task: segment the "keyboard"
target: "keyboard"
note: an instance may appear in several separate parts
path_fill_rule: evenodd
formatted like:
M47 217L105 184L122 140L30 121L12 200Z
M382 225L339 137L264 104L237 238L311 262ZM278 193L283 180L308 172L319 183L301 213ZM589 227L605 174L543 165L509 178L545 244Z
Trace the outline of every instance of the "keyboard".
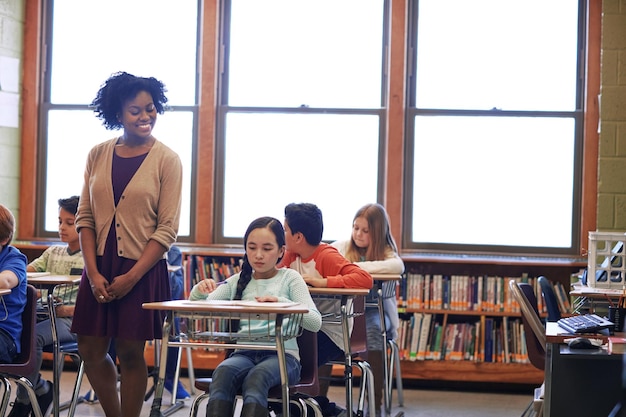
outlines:
M584 314L582 315L578 315L562 318L557 322L560 327L571 333L594 333L604 329L614 327L614 323L595 314Z

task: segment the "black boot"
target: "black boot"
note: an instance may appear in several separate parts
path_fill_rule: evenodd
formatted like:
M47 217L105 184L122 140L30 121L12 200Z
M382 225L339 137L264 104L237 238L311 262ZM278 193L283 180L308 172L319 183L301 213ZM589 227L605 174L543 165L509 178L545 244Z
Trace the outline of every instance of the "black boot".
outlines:
M257 403L245 403L242 408L241 417L268 417L268 409L265 407Z
M222 400L209 400L207 407L206 417L228 417L233 415L233 403L228 401Z

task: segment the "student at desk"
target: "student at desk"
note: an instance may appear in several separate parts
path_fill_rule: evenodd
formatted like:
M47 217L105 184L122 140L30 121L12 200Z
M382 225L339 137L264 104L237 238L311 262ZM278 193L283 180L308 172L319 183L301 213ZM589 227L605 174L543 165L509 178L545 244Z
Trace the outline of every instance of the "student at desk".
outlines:
M404 264L398 253L396 244L391 234L388 218L385 208L379 204L367 204L358 210L353 219L351 239L332 243L346 258L371 274L400 274L404 272ZM376 416L380 416L384 384L383 356L383 341L379 310L375 306L366 308L368 362L371 366L374 377L375 411ZM384 298L385 325L390 339L395 339L399 325L398 312L395 298ZM328 388L328 383L320 383L320 394L326 395ZM321 376L330 376L332 366L325 366ZM384 286L395 286L395 282L385 282ZM377 295L372 296L377 302Z
M310 311L303 316L302 327L307 330L316 332L320 329L322 322L321 317L301 276L295 271L285 268L277 269L277 264L285 252L285 232L279 220L271 217L262 217L253 221L249 226L244 236L245 253L241 272L229 277L220 287L211 279L204 280L193 287L190 296L190 300L247 300L263 302L284 302L293 301L306 305ZM213 381L210 386L210 393L206 416L211 417L231 416L236 393L240 387L244 396L241 417L268 417L268 393L271 388L281 384L278 356L275 351L237 349L227 358L219 364L212 374ZM297 340L293 338L285 341L285 356L289 385L299 381L301 368ZM275 332L274 322L242 320L238 332L243 335L258 332Z
M67 198L59 199L58 229L60 240L68 245L53 245L46 249L42 255L30 263L27 267L27 272L49 272L54 275L60 275L81 274L84 264L75 223L75 219L79 199L78 195ZM51 382L42 379L39 371L41 367L44 347L53 344L52 331L50 319L39 321L36 326L37 342L37 366L33 374L26 376L34 387L40 409L45 415L53 400L53 392ZM65 300L64 304L56 307L57 321L57 334L59 343L76 341L76 335L70 331L77 288L72 286L72 292ZM18 385L17 398L8 417L27 417L32 410L26 389Z
M2 299L6 309L0 321L0 363L11 363L21 350L22 313L26 304L27 283L26 272L27 257L16 248L10 244L15 230L15 220L10 210L0 203L0 289L11 290L9 294L3 295Z
M370 274L355 264L346 259L335 247L321 242L323 231L323 223L322 212L316 205L308 203L292 204L285 206L285 237L287 251L279 266L285 266L296 270L301 274L308 285L315 287L354 288L372 289L373 280ZM318 337L318 365L321 366L344 355L343 329L340 323L330 323L324 322ZM322 315L337 313L337 303L333 300L325 300L316 304ZM325 409L327 404L319 403ZM342 410L334 410L335 415ZM324 410L326 416L328 410Z

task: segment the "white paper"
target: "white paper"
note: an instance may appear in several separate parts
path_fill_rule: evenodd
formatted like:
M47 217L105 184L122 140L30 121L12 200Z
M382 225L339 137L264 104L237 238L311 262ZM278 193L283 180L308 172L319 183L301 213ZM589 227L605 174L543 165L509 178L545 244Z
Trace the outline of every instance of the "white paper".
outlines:
M15 93L7 93L0 90L0 126L8 127L17 128L19 123L19 95Z
M5 92L19 93L19 59L4 56L0 56L0 91Z

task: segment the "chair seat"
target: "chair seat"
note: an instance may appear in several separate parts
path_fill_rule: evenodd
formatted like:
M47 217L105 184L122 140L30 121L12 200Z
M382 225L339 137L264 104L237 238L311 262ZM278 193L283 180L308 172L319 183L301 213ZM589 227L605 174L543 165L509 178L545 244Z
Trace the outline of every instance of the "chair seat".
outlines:
M69 342L63 342L59 344L59 347L62 353L73 354L78 354L78 343L75 341L71 341ZM44 346L43 351L45 352L52 353L53 351L53 345L51 344L49 345Z
M32 406L33 414L37 417L42 417L42 413L38 405L36 395L32 384L25 376L33 373L38 367L36 356L36 335L35 331L36 319L36 306L37 300L36 289L31 285L27 285L26 305L22 314L22 321L21 350L14 362L0 364L0 378L4 384L4 392L2 398L0 409L0 415L5 415L7 408L11 392L9 380L11 380L25 388Z

